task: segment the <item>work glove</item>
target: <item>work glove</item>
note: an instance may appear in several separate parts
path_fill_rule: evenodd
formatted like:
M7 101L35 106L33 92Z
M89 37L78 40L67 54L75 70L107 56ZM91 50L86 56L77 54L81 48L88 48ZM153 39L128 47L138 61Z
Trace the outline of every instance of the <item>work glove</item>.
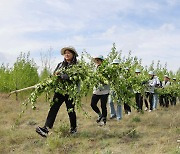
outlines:
M62 80L68 80L69 78L70 77L66 74L61 74L60 77Z
M142 84L142 85L147 84L147 81L143 81Z

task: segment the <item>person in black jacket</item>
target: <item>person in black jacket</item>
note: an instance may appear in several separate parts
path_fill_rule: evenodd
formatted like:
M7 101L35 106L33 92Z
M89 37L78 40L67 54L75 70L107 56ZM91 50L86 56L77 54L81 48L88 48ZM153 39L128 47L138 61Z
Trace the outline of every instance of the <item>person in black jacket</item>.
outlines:
M69 95L65 94L65 95L55 92L53 99L53 103L54 102L50 109L44 126L43 127L39 127L39 126L36 128L36 132L43 137L47 137L49 131L48 128L50 129L52 128L56 118L58 112L60 107L65 101L69 117L70 123L70 133L73 134L77 132L76 116L75 109L75 104L74 104L72 99L69 99ZM57 71L61 68L65 68L66 69L73 65L74 65L77 63L77 59L76 58L78 55L74 47L65 47L61 49L61 53L64 57L64 61L58 64L54 72L54 75L59 76L60 80L68 81L69 80L69 76L66 74L61 74L61 72Z

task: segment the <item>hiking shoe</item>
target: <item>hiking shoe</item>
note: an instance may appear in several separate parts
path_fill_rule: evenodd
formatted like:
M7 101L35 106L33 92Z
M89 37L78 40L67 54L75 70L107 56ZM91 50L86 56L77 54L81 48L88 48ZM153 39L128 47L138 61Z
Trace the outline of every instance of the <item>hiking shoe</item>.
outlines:
M70 130L70 134L76 134L77 133L77 129L75 128L76 129L72 129Z
M45 126L45 129L44 127L42 128L38 126L36 129L36 132L43 137L47 137L49 131L48 130Z
M144 110L147 111L148 109L146 106Z
M104 125L106 125L106 118L104 116L103 119L102 118Z
M115 118L117 119L117 121L121 120L123 118L120 117Z
M97 120L95 121L98 123L101 121L102 117L103 116L99 116Z
M116 115L113 115L109 118L112 119L116 118Z

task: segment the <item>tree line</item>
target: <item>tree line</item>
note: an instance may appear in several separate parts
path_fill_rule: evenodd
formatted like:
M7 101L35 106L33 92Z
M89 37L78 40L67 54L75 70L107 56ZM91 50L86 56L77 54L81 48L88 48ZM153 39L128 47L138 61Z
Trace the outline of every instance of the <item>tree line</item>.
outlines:
M38 67L32 58L31 60L30 57L30 52L26 53L28 54L22 53L17 57L16 61L13 65L12 67L7 66L9 65L1 64L0 69L0 92L9 92L15 90L20 89L34 85L42 81L47 78L50 74L50 68L45 65L42 72L38 75ZM154 60L151 65L147 66L142 66L141 62L143 61L137 57L133 57L130 51L128 55L129 56L122 56L122 51L117 51L114 43L113 46L110 52L107 57L102 69L102 76L106 78L108 78L109 74L112 74L113 69L107 69L114 59L119 59L121 68L125 68L128 67L130 68L131 76L133 76L133 72L134 74L136 68L140 69L142 71L144 78L148 76L148 71L154 71L161 81L163 78L165 74L173 78L177 78L177 82L179 80L180 76L180 69L175 72L171 71L167 69L167 63L163 66L161 65L159 60L155 65ZM85 66L86 70L88 69L92 70L93 68L93 57L92 57L87 53L83 53L80 58L79 61ZM129 77L128 80L126 78L126 82L132 83L134 79ZM85 62L85 57L88 57L90 60L90 62ZM123 82L118 82L118 84L122 84L121 88L125 88L127 87L123 87ZM99 78L99 75L97 75L97 78ZM122 75L123 71L121 71ZM89 73L87 74L91 74L93 73ZM117 82L116 80L113 82ZM92 75L87 75L90 76Z

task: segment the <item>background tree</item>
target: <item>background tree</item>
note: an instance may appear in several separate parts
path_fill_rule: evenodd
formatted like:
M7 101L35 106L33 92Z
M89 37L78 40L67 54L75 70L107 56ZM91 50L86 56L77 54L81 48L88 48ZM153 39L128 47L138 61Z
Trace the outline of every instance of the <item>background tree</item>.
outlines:
M10 92L12 89L12 83L11 70L8 65L6 67L3 63L0 68L0 92Z
M40 80L43 80L49 76L50 76L52 70L51 66L52 62L52 50L54 50L50 47L48 51L46 53L42 53L40 54L41 58L42 68L40 75Z
M36 64L35 64L34 60L29 58L30 54L30 52L27 53L29 54L21 53L20 55L17 59L13 66L12 72L11 73L13 84L12 88L14 89L12 90L16 90L20 89L34 85L39 82L39 78ZM18 97L16 92L16 94L16 100Z

